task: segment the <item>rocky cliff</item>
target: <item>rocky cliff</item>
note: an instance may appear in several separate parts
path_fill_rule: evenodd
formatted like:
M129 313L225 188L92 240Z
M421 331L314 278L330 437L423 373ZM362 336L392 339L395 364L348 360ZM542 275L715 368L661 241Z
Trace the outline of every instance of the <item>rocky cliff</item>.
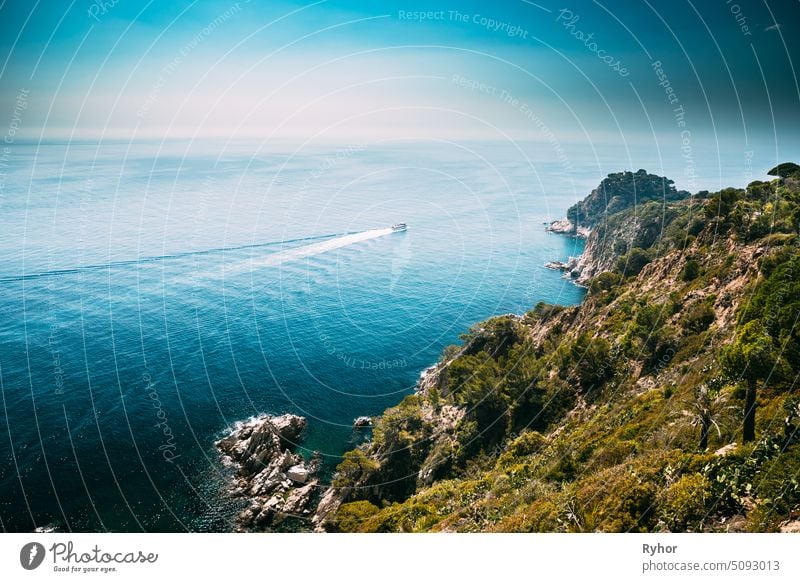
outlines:
M313 520L318 531L788 531L800 509L800 487L791 476L800 472L800 403L791 390L800 368L800 257L797 232L800 221L800 183L791 175L774 180L692 197L676 192L631 205L627 195L610 195L608 204L598 202L608 183L593 191L579 212L601 207L602 219L593 219L587 250L574 276L590 290L581 306L568 308L541 303L522 316L506 315L475 326L422 378L417 392L375 420L373 440L346 454ZM641 171L635 174L651 184L672 184ZM756 420L754 439L747 436L748 409ZM758 394L749 409L747 394Z

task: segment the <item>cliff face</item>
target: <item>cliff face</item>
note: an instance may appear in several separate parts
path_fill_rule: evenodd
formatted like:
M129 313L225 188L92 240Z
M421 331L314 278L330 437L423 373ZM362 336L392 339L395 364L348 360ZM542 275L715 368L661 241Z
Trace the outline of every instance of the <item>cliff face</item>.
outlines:
M375 421L374 440L347 454L314 519L319 531L772 531L787 527L800 508L800 485L786 476L800 472L800 445L796 436L800 405L790 389L800 367L800 336L795 321L800 312L800 257L797 233L800 216L800 184L790 178L688 198L657 200L611 212L595 223L575 277L590 288L583 305L571 308L540 304L523 316L506 315L477 325L421 380L418 391ZM756 439L740 444L745 388L758 387ZM755 366L738 367L732 353L759 363L765 374L751 374Z

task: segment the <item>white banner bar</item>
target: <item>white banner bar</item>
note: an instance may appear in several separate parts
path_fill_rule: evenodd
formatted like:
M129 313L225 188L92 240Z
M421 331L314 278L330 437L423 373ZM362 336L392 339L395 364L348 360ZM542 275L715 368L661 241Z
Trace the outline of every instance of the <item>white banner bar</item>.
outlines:
M799 560L800 536L785 534L538 534L409 534L405 535L311 534L5 534L0 537L0 580L144 580L185 579L193 575L202 580L316 580L335 581L412 579L417 581L444 580L635 580L800 580Z

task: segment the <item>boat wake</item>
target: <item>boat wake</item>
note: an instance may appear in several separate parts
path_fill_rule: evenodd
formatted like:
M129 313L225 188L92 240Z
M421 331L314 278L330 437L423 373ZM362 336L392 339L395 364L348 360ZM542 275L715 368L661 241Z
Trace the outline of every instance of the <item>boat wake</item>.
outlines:
M288 262L315 256L355 244L388 235L398 231L392 228L383 228L348 234L321 242L302 246L275 253L262 258L251 258L229 266L224 266L224 275L228 276L263 268L278 266Z
M234 246L230 246L162 255L129 260L115 261L99 264L93 264L69 268L50 270L0 277L0 284L18 281L30 280L76 274L87 272L107 270L142 264L152 263L205 255L218 254L228 252L269 247L314 240L331 239L339 240L351 236L357 236L365 233L349 233L330 234L268 242ZM312 247L317 245L308 245ZM288 253L292 251L284 251Z

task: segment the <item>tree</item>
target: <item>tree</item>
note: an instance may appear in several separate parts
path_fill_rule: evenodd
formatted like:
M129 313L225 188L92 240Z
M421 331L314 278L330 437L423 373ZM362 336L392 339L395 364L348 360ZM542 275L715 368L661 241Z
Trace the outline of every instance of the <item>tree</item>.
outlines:
M727 406L727 393L722 391L723 379L716 377L696 387L688 410L684 411L685 415L689 416L691 426L699 426L700 430L698 449L704 452L708 447L709 436L712 428L716 429L717 435L721 437L721 431L718 419L729 406Z
M700 272L700 265L698 261L693 258L689 258L685 263L681 275L682 281L689 282L695 280L699 276Z
M800 174L800 166L794 163L788 162L784 162L771 169L767 173L772 176L777 176L783 178L794 176Z
M615 364L609 342L603 338L593 338L587 332L579 336L570 346L566 355L566 360L562 365L566 366L570 376L576 380L581 390L588 391L595 387L600 385L613 376Z
M592 295L597 295L614 289L618 287L622 278L620 274L610 271L606 271L591 279L589 289L589 293Z
M379 469L379 463L365 454L361 449L355 449L344 453L343 460L337 467L336 473L333 483L334 487L345 487L354 486Z
M638 275L645 266L651 261L650 257L646 251L635 246L630 252L617 259L616 270L625 276Z
M734 342L721 350L720 361L725 372L734 379L740 379L746 381L746 389L744 407L743 432L743 442L755 441L756 396L758 382L769 378L778 363L779 356L767 331L760 320L752 320L742 326L737 333Z
M574 225L598 226L605 218L628 208L635 207L649 201L656 201L663 207L665 202L684 199L690 196L689 192L676 190L673 181L666 178L648 173L642 169L634 173L628 171L610 174L584 199L568 209L567 217Z
M483 431L492 425L503 429L505 424L496 422L503 416L507 409L507 403L499 386L501 384L498 365L486 352L480 352L476 355L462 356L452 362L448 369L449 384L456 403L468 408L468 415L477 421L479 430Z

